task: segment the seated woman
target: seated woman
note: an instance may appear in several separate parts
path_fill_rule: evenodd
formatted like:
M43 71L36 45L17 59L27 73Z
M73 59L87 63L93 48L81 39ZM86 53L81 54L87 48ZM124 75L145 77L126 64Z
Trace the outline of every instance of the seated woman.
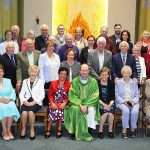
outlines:
M29 78L24 80L22 86L21 91L19 95L21 103L21 121L22 125L21 134L20 138L23 139L25 138L26 128L27 121L29 118L30 128L30 140L34 140L35 138L34 126L35 118L35 113L41 108L43 99L44 99L45 93L44 88L44 84L42 80L40 79L38 79L39 72L40 70L38 66L37 66L34 65L29 67L28 72L30 77Z
M4 73L4 69L2 65L0 65L0 121L2 125L2 133L3 139L8 141L9 140L14 139L14 137L11 131L11 127L13 120L17 121L18 120L20 116L17 108L15 104L16 96L15 92L11 84L11 83L10 79L3 78Z
M103 139L103 130L104 122L105 124L107 118L108 118L109 126L109 137L112 138L114 137L113 132L113 126L114 114L113 116L114 111L114 107L115 93L115 86L113 82L109 78L109 69L107 67L103 67L101 70L100 75L101 78L99 82L98 80L99 89L100 101L99 99L100 105L100 109L101 117L99 131L98 135L100 139Z
M124 139L128 139L127 128L129 128L129 121L130 119L131 132L131 136L133 139L136 135L135 130L137 128L137 124L139 109L139 99L138 86L135 80L131 79L132 71L130 67L128 66L124 66L121 71L123 78L120 79L116 84L115 92L116 102L116 107L120 109L122 112L122 136Z
M56 138L60 138L62 134L62 122L64 119L64 109L66 105L68 102L68 93L70 86L71 85L69 81L66 80L68 73L68 69L64 67L61 67L58 72L59 76L59 80L52 81L49 90L49 95L48 93L49 103L50 101L49 106L49 120L47 130L45 136L45 138L49 138L50 136L51 127L53 122L56 121L57 123L57 131Z
M67 60L62 62L61 61L60 67L65 67L69 70L69 74L67 80L68 78L70 82L76 77L79 75L80 65L80 63L76 61L75 60L75 50L73 48L69 48L66 53Z

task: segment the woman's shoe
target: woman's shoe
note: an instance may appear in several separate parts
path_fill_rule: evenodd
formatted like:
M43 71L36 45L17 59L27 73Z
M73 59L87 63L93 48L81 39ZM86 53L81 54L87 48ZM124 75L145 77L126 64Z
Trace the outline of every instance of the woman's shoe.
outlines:
M8 137L3 136L3 140L8 141L11 139Z
M57 132L56 138L60 138L62 136L62 132L63 131L59 130ZM60 133L60 134L59 135L59 133Z
M114 138L114 136L113 132L109 132L109 138Z
M47 129L45 136L45 137L47 140L50 136L51 131L48 131Z
M31 137L30 135L30 140L34 140L35 138L35 136Z
M103 139L104 135L103 137L103 132L99 132L98 135L99 138L102 139Z
M125 139L128 139L128 137L127 133L122 133L122 137Z
M131 137L134 138L136 137L136 133L135 132L131 132Z
M20 135L20 139L25 139L25 135Z

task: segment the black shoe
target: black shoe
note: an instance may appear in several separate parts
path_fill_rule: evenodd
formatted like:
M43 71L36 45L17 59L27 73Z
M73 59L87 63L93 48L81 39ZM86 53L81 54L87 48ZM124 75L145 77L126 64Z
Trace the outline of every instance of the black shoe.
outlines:
M45 137L47 140L50 136L51 131L46 131Z
M25 139L25 135L23 136L24 135L20 135L20 139Z
M34 140L35 138L35 136L31 137L30 136L30 140Z
M56 138L61 138L62 134L62 132L63 131L59 130L57 132Z
M136 137L136 133L135 132L131 132L131 137L134 138Z
M103 132L99 132L98 135L99 138L102 139L103 139L104 135L103 137Z
M122 133L122 138L127 139L128 139L128 137L127 133Z
M109 138L114 138L114 136L113 132L109 132Z
M88 132L92 137L93 135L93 129L92 128L88 128Z
M70 138L73 140L75 140L75 134L70 134Z

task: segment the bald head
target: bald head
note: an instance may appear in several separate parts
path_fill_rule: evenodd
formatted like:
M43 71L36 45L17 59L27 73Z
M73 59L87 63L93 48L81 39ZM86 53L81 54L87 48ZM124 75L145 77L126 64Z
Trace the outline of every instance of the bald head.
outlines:
M72 47L73 38L72 34L66 34L65 37L66 44L70 47L71 45Z
M80 74L82 78L87 78L89 75L89 66L86 64L82 64L80 68Z
M20 31L20 29L18 25L13 25L11 28L11 30L13 34L13 38L18 38Z

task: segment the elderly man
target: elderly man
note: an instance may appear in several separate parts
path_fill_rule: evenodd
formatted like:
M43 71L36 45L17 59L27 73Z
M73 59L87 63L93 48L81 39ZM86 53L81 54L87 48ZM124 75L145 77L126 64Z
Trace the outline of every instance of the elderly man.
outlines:
M18 25L13 25L11 28L11 30L13 34L13 41L17 43L18 43L19 47L19 50L21 50L22 41L23 39L20 35L20 29Z
M13 87L15 88L16 86L16 54L14 54L15 46L13 41L9 41L11 42L7 42L6 45L6 53L2 55L0 59L1 59L1 62L0 63L4 66L5 72L4 76L5 78L9 78L11 81Z
M79 76L72 80L72 85L69 91L69 95L70 105L68 106L66 106L64 116L64 122L65 126L69 132L72 136L72 138L75 137L77 141L78 140L92 141L93 139L91 135L89 134L88 129L89 128L96 129L97 120L98 121L100 120L99 105L99 91L97 81L89 75L89 68L87 64L82 64L80 70L80 76Z
M28 70L29 66L36 65L38 65L38 63L40 52L34 49L34 42L33 40L28 38L25 42L25 44L26 50L24 51L19 52L17 55L17 68L16 73L17 83L16 87L19 88L20 88L21 84L23 80L29 77L28 72Z
M78 48L74 45L73 44L73 38L72 34L66 34L65 37L66 44L63 46L59 48L58 54L60 58L60 60L61 62L66 60L66 52L68 49L69 48L73 48L74 49L76 54L75 57L76 60L79 61L79 52Z
M123 41L119 44L119 50L120 48L121 52L113 56L112 61L112 67L111 69L112 77L115 81L116 83L121 77L122 79L121 69L124 67L122 66L126 66L126 65L131 67L132 71L132 76L130 77L135 78L137 78L137 71L135 57L132 55L127 53L129 48L129 44L127 42Z
M37 36L35 39L35 49L39 50L40 51L42 52L40 53L44 53L46 50L45 45L49 37L49 28L46 24L42 24L44 25L41 25L40 29L41 33L41 35Z
M112 52L112 54L113 54L117 53L115 51L115 45L114 45L112 40L107 36L108 34L108 27L104 26L102 26L100 30L100 35L97 39L102 36L103 37L106 39L106 44L105 49L106 49ZM95 41L97 42L97 40ZM96 43L96 44L97 44L98 43Z
M108 50L105 49L106 43L106 39L103 37L99 37L97 41L97 47L93 53L89 53L88 58L88 64L90 67L90 73L95 79L99 80L101 78L99 77L100 71L102 68L103 67L111 68L112 53Z
M63 25L61 23L57 28L58 33L57 34L55 37L56 39L56 44L57 44L59 48L64 45L65 45L65 37L64 33L65 29Z
M117 47L117 43L121 42L120 38L121 34L121 30L122 28L121 24L115 24L114 27L114 31L115 33L109 37L113 42L115 46L116 49Z

